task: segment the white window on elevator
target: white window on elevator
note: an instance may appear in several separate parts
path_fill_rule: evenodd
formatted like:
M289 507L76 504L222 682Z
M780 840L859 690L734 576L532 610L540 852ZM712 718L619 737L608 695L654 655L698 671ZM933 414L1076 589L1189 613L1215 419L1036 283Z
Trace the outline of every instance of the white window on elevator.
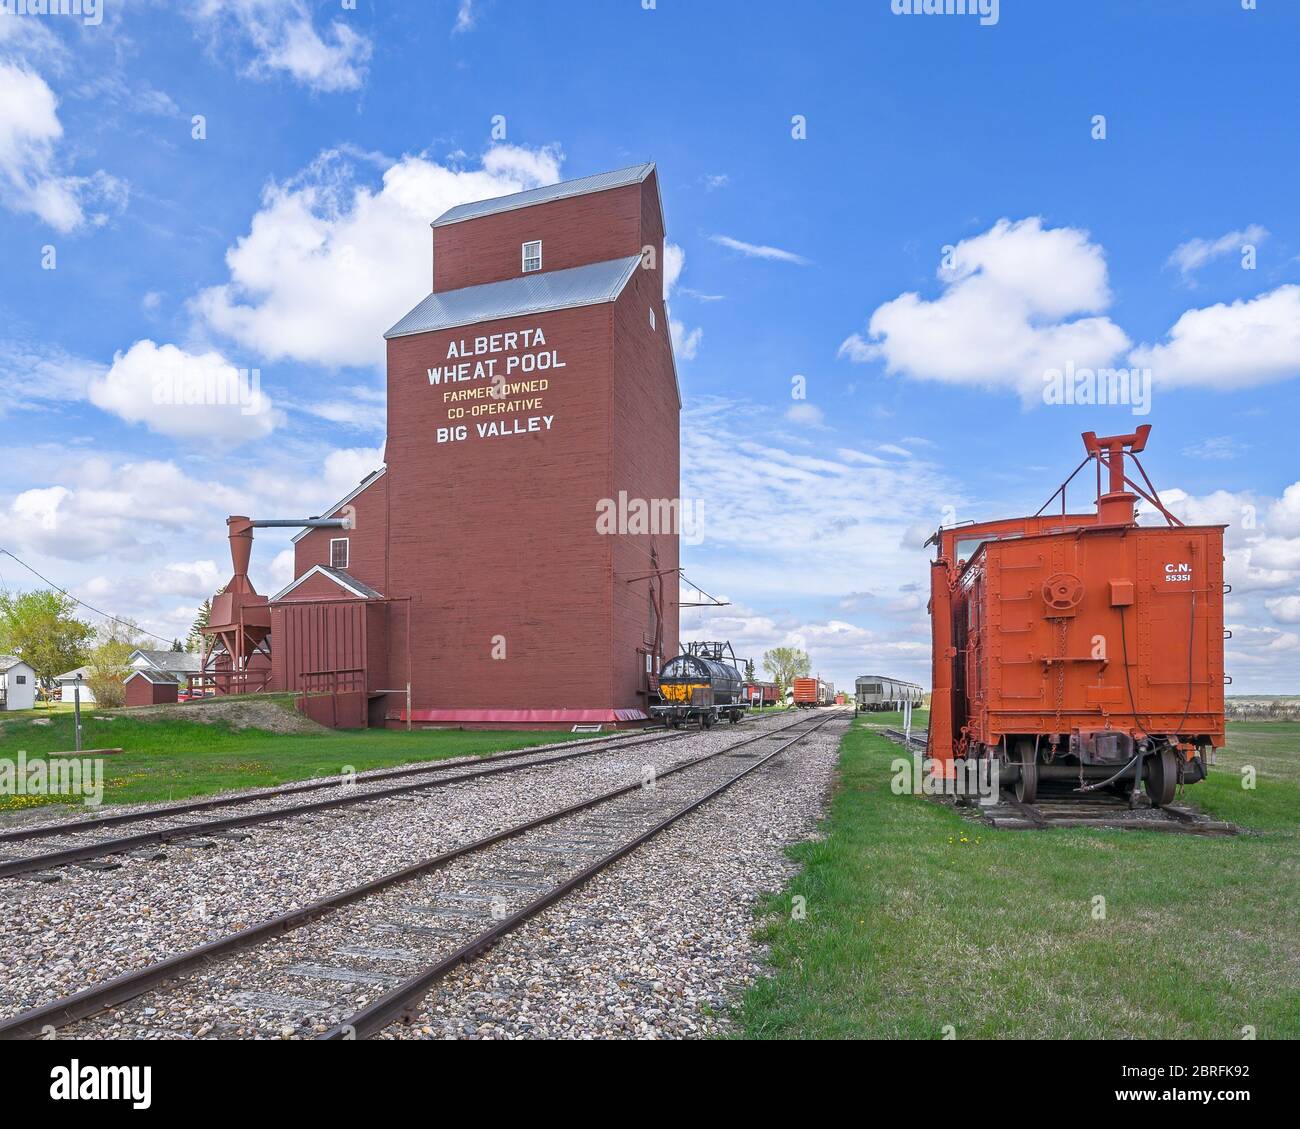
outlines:
M524 273L542 270L542 242L538 240L522 243L522 269Z
M332 568L347 570L349 563L349 542L347 538L330 539L330 564Z

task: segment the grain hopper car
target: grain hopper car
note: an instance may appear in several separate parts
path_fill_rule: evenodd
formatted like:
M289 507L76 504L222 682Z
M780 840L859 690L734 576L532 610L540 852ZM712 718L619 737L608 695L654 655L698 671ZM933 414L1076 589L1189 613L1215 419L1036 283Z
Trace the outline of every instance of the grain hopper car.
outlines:
M922 706L924 698L924 690L919 684L883 676L859 676L855 682L855 706L858 711L874 711L901 710L906 702L911 702L914 707Z

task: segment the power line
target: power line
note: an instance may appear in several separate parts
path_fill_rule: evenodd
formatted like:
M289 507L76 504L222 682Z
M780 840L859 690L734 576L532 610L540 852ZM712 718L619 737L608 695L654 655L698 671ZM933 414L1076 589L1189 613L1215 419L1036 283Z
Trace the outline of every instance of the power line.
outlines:
M41 580L79 605L112 622L125 625L166 644L170 647L175 637L169 639L141 627L137 623L111 615L87 603L46 577L7 549L0 548L0 554L8 556Z

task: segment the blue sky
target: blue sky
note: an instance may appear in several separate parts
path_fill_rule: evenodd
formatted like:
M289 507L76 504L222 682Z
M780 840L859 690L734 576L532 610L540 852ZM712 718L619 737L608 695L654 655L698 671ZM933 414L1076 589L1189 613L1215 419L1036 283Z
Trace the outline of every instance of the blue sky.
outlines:
M1300 7L1280 1L1002 2L994 25L961 15L894 15L890 0L813 4L617 0L392 4L251 0L174 4L103 0L103 20L0 14L0 341L3 545L92 603L166 635L183 634L198 601L228 575L224 515L318 513L374 466L383 437L382 332L428 292L428 221L456 202L650 160L658 161L676 279L669 297L684 397L683 494L703 507L705 541L683 549L688 575L732 606L685 616L687 634L731 637L743 654L790 641L807 647L821 674L844 686L866 671L928 679L924 536L942 521L1032 513L1082 457L1079 432L1155 427L1145 465L1176 511L1196 521L1229 522L1230 668L1238 692L1295 692L1300 676L1300 466L1294 438L1300 365L1300 229L1297 208ZM1066 366L1150 369L1150 409L1044 403L1043 373ZM262 395L247 408L167 409L149 396L159 373L227 371L259 369ZM264 592L287 580L286 535L259 534L253 578ZM0 583L21 589L35 580L0 556Z

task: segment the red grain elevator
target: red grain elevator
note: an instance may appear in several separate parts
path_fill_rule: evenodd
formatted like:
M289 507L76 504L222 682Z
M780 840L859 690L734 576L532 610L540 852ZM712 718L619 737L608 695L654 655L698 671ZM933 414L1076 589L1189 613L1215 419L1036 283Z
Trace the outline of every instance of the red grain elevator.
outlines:
M661 661L676 654L678 640L680 396L663 292L664 224L656 168L647 164L454 208L433 221L433 291L386 333L388 390L385 464L323 516L348 516L350 529L307 529L296 537L295 581L271 600L277 685L300 690L287 665L328 666L332 649L299 636L310 628L297 603L370 604L370 630L346 648L350 664L384 665L360 679L370 693L369 722L404 723L405 695L392 693L409 679L414 723L536 727L643 720ZM325 631L366 622L357 611L315 617ZM275 637L290 611L296 639Z

